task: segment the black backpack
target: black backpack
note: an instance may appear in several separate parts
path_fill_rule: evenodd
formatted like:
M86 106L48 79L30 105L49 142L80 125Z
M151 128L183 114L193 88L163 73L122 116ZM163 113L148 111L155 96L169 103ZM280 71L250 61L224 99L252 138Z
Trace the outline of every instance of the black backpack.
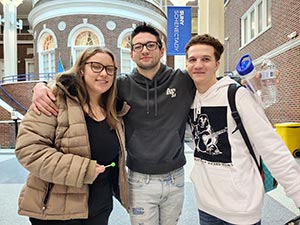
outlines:
M236 91L241 87L242 87L239 83L234 83L229 85L228 90L228 100L229 104L232 114L232 116L235 121L237 125L236 129L231 133L233 133L239 130L248 148L250 153L254 160L259 170L262 177L264 186L265 192L268 192L276 188L278 184L277 182L263 162L260 156L259 158L259 162L256 157L250 141L248 137L247 133L242 122L239 114L237 110L236 105L235 99Z

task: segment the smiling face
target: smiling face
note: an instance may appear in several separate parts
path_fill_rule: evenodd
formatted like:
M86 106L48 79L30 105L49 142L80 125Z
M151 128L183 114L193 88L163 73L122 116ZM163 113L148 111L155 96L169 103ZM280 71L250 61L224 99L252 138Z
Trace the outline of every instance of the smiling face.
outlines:
M214 49L212 46L204 44L197 44L189 47L186 53L187 55L187 69L191 78L192 78L199 92L203 93L210 88L213 84L217 82L216 73L220 65L220 61L217 61L214 54Z
M99 97L100 96L111 88L112 85L115 78L115 74L107 73L107 69L110 72L111 67L105 68L100 72L93 72L95 71L99 71L99 65L101 64L104 66L111 66L115 67L114 62L110 55L106 53L99 52L92 56L87 60L85 65L84 67L84 71L82 75L84 78L87 90L90 96L95 96ZM93 71L93 66L96 66Z
M162 57L164 53L164 48L158 46L156 37L150 33L145 32L141 32L136 35L132 40L132 46L134 46L139 43L143 45L142 50L138 51L131 50L131 57L133 61L137 64L137 67L140 73L144 75L147 75L152 73L153 75L154 76L160 66L160 60ZM150 42L151 43L155 43L158 47L150 50L145 45L145 44Z

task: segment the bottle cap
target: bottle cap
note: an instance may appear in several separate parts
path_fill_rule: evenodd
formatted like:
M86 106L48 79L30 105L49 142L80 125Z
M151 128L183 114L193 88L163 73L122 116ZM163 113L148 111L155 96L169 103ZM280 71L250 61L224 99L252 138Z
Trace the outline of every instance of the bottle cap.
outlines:
M248 54L244 54L246 55L242 56L238 63L236 67L237 72L242 76L246 75L250 73L254 70L254 66L252 62L251 56Z

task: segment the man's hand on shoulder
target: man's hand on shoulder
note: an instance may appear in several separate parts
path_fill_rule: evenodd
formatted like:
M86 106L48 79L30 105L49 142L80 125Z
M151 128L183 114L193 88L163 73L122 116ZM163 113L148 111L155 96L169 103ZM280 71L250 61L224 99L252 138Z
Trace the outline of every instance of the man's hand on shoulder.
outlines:
M54 102L56 99L52 92L45 84L46 83L38 83L34 86L33 90L32 103L32 108L34 112L38 115L42 114L41 113L45 114L49 116L53 115L57 116L58 110Z

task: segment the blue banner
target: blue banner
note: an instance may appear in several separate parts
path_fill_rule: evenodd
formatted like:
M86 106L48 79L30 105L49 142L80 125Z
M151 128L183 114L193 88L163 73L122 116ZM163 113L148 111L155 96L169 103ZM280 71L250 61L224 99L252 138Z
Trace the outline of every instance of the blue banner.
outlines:
M168 8L167 19L167 55L185 55L185 46L191 37L191 7L189 6L169 6Z

